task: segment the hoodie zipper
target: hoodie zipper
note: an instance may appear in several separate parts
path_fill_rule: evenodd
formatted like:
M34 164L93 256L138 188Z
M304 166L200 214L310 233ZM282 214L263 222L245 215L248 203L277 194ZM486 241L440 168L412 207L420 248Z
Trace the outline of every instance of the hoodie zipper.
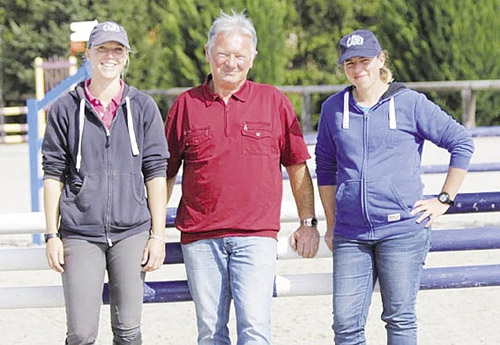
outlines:
M107 195L106 208L105 220L104 229L104 233L108 246L111 247L114 245L110 237L111 219L110 215L111 213L112 183L111 181L112 177L110 173L109 165L110 159L109 160L110 152L109 154L110 142L110 136L111 134L110 129L107 128L93 109L91 106L91 110L94 115L99 121L101 125L105 132L106 137L106 141L104 149L105 149L106 161L105 166L106 168L105 173L107 181L108 191ZM112 124L114 122L114 118L113 120Z
M111 201L113 193L112 180L111 169L109 169L110 161L109 157L110 155L110 130L104 126L106 131L106 148L105 146L106 154L106 174L108 187L107 204L106 220L105 229L105 234L107 242L109 247L113 246L110 236L110 225L111 221L110 217L111 211L111 206L112 202Z
M363 161L361 171L361 201L363 213L365 219L369 226L370 238L374 239L374 232L373 227L369 218L367 207L368 205L367 200L366 175L366 171L368 156L369 129L369 110L366 112L363 111Z

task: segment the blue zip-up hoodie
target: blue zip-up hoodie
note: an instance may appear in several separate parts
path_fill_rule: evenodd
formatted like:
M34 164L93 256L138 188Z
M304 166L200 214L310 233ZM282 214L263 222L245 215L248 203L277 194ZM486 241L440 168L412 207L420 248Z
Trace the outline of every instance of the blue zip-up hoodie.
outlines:
M140 92L134 87L124 86L123 99L108 131L85 97L84 84L80 83L74 90L61 97L51 107L48 117L45 135L42 146L42 164L45 178L57 179L64 184L60 202L60 232L64 237L85 239L97 242L110 244L143 231L149 231L151 226L151 218L145 194L145 182L153 178L166 176L168 152L161 115L156 103L150 96Z
M322 105L315 152L316 158L317 185L337 185L335 201L336 211L335 234L351 239L376 240L408 231L422 229L426 222L416 224L417 215L413 216L410 213L415 202L423 197L423 183L421 177L421 159L424 141L428 140L450 152L450 166L467 170L474 148L473 140L467 130L422 94L407 88L399 83L391 83L388 90L370 110L364 113L354 100L351 86L329 97Z

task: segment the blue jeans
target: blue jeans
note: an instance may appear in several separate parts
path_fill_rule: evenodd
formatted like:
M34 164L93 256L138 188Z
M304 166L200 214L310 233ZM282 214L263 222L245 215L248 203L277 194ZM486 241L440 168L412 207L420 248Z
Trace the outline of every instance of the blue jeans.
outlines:
M237 327L238 345L263 345L270 344L270 321L277 253L277 243L274 239L262 237L228 237L221 238L201 240L182 246L189 287L195 306L197 319L199 345L231 345L227 324L229 320L230 304L233 298L234 303Z
M336 235L334 236L333 265L333 313L334 317L333 328L335 335L335 344L340 345L366 344L364 329L375 284L378 279L383 306L382 319L386 324L387 338L387 345L417 345L417 330L415 309L416 297L419 288L423 265L430 246L430 229L422 229L401 234L377 241L364 241L352 240Z

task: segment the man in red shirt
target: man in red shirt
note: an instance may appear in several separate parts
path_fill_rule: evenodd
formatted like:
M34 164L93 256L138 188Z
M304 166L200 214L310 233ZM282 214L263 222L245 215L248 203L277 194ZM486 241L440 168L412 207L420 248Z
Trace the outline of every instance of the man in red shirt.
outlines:
M314 257L318 249L319 234L316 228L313 187L306 163L309 156L296 115L289 99L275 87L248 81L247 76L257 54L257 39L254 26L244 14L233 12L231 16L222 12L210 29L205 50L211 72L204 84L182 93L169 111L166 127L166 135L170 152L167 174L168 197L171 196L177 173L183 164L182 195L176 219L176 226L181 232L181 240L189 287L196 309L200 345L219 344L231 344L227 327L231 299L234 299L239 344L270 344L270 315L277 253L276 241L280 225L280 211L282 195L282 165L286 168L301 221L299 227L291 237L292 247L305 258Z

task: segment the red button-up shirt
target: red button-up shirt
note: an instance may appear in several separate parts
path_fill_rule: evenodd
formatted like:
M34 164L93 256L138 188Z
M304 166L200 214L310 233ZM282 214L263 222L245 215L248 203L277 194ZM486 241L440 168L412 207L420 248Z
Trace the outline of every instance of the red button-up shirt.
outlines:
M295 112L289 99L275 87L248 81L225 104L221 98L211 92L208 83L210 76L204 84L181 94L168 113L166 133L170 153L167 175L170 179L176 175L183 163L182 196L176 219L176 227L182 232L181 243L187 243L206 238L253 235L276 238L280 227L280 213L283 183L281 165L286 166L303 163L310 158Z

